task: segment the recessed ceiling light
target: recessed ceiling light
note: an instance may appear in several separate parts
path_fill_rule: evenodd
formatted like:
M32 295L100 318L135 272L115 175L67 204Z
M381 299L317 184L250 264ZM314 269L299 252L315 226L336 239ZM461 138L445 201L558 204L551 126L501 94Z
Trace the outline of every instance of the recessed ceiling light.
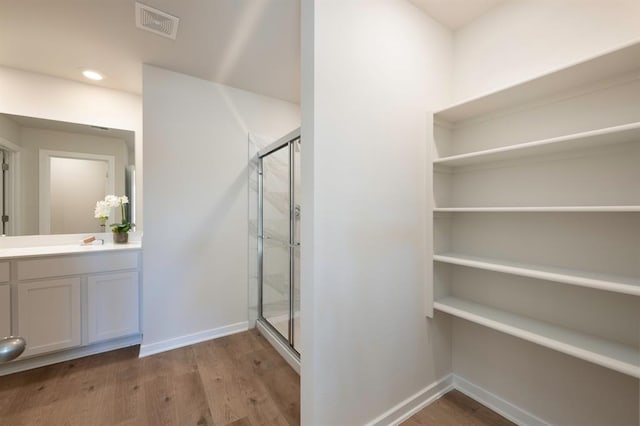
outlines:
M92 80L99 81L103 79L104 77L99 73L95 71L91 70L86 70L82 71L82 73L84 76L85 77Z

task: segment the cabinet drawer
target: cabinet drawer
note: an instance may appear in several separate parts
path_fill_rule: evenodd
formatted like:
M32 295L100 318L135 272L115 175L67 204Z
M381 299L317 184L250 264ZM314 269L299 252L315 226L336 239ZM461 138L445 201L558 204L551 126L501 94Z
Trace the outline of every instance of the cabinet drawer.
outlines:
M0 285L0 339L7 336L11 335L11 328L10 323L11 318L10 299L10 285Z
M138 266L138 252L121 252L107 254L101 253L73 256L53 257L29 260L25 260L17 262L17 276L18 280L25 280L60 276L84 274L100 272L130 269L136 269Z
M8 262L0 262L0 282L8 282L10 279L10 263Z

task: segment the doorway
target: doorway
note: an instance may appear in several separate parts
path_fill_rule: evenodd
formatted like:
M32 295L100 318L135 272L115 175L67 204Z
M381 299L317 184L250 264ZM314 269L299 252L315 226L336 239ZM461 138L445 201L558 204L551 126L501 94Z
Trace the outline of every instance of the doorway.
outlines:
M74 234L86 232L99 226L94 217L94 209L97 201L103 199L108 194L114 194L115 157L107 155L40 150L39 221L39 228L40 234ZM78 185L78 179L82 180L82 185ZM73 192L68 190L74 188Z

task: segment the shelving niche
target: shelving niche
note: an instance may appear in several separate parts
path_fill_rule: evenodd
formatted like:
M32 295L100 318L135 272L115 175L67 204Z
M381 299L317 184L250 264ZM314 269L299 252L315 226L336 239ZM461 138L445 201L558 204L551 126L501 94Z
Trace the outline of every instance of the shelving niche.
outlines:
M453 106L433 114L433 288L428 291L428 314L442 312L564 353L640 379L640 107L640 43L636 43L528 81Z

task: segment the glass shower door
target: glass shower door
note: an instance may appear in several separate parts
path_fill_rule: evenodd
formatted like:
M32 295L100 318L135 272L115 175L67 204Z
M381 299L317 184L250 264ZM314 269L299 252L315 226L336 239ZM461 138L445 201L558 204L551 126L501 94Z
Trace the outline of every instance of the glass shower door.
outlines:
M286 137L263 149L259 154L258 169L259 210L258 214L259 302L258 323L277 333L279 338L287 343L292 355L299 356L300 352L300 219L301 215L300 200L300 134Z
M262 317L287 340L290 341L290 312L291 298L290 285L291 281L290 252L290 158L289 145L286 145L262 158L262 283L261 287Z

